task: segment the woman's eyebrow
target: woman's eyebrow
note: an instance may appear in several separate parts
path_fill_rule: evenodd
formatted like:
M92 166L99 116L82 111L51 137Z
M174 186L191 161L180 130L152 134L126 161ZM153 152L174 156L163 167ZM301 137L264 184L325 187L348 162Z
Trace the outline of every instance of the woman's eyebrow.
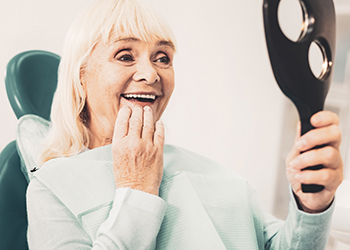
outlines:
M133 37L121 37L123 38L118 38L112 41L113 44L119 42L137 42L141 41L140 39ZM157 42L157 45L160 46L165 45L171 47L175 52L175 46L173 42L165 40L161 40Z
M163 40L161 40L157 42L157 45L161 46L162 45L170 46L175 52L175 47L173 43L174 42Z
M121 37L123 38L118 38L112 41L114 43L123 41L124 42L133 42L131 41L135 42L140 41L140 39L133 37Z

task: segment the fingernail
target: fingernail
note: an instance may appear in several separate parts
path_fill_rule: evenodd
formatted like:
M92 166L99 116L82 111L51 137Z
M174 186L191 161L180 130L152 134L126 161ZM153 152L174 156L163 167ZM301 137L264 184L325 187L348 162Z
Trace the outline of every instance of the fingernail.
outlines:
M322 115L320 114L313 116L312 120L313 118L313 122L318 123L322 121L323 119Z
M144 109L144 111L151 111L151 108L149 106L145 106Z
M306 142L305 139L299 139L295 144L296 148L298 149L302 149L306 146Z
M289 166L293 168L299 165L299 163L300 163L298 159L296 159L292 160L289 164Z

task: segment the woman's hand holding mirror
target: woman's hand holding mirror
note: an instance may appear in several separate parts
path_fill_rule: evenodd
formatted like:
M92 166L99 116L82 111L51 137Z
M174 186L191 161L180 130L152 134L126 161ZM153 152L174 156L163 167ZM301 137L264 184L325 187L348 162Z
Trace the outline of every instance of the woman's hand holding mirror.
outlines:
M328 111L321 111L311 117L311 123L315 128L300 137L300 125L297 134L295 143L291 151L286 160L287 170L287 176L289 181L302 209L307 212L321 212L327 209L334 198L335 192L342 181L343 177L343 164L340 153L341 133L339 127L339 119L337 115ZM315 193L308 193L302 192L301 184L317 184L325 187L322 191ZM323 165L324 168L317 170L305 170L308 166ZM319 148L314 147L325 145Z

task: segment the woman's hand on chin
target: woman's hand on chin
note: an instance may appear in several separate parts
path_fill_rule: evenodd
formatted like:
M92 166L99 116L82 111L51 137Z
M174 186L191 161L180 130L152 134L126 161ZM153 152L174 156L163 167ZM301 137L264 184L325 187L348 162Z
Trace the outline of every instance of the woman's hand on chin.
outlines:
M300 206L304 211L314 213L321 212L327 209L333 200L337 188L343 180L343 164L339 149L341 141L341 135L339 127L339 119L337 115L328 111L322 111L311 117L311 124L316 128L306 133L301 137L297 136L295 143L291 151L286 160L287 170L287 177L298 200ZM323 190L317 193L304 193L301 189L301 184L315 184L325 186ZM309 166L323 165L324 168L317 170L302 170ZM327 145L321 148L313 149L313 148L322 145ZM296 133L300 136L300 127Z
M119 111L116 121L112 144L112 148L114 171L114 175L117 188L126 187L143 191L151 194L158 195L163 173L163 157L164 135L164 129L163 124L159 121L155 124L153 117L153 113L150 107L135 106L131 108L127 106L123 106Z

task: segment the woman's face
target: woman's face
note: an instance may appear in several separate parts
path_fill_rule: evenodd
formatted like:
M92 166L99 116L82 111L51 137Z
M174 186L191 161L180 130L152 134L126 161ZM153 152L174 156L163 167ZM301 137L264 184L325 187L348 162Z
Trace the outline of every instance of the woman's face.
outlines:
M105 135L109 137L113 135L114 125L119 110L123 105L134 106L132 105L149 106L152 108L155 121L159 120L167 105L174 88L174 77L173 62L174 50L171 43L164 41L157 41L148 43L135 38L123 38L109 44L106 44L100 41L93 50L83 74L81 78L81 82L86 93L86 100L90 118L90 128L95 135L97 134L101 136Z

